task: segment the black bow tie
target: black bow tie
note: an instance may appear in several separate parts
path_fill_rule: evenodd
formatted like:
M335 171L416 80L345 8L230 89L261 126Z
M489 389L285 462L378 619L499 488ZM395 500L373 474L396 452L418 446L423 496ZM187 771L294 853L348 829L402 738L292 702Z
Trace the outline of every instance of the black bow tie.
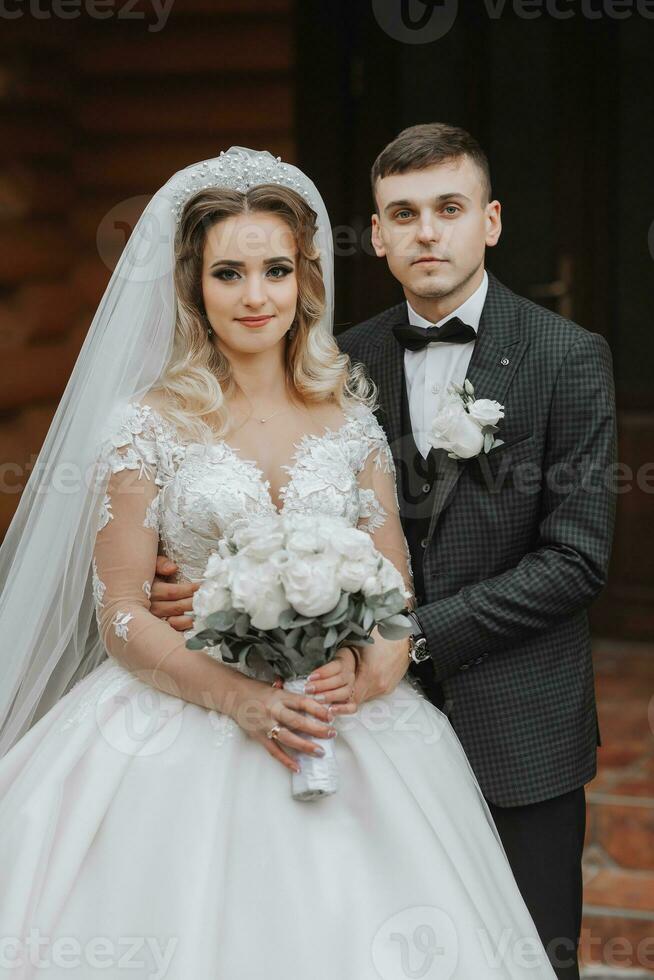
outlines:
M436 342L444 342L460 344L466 343L476 339L477 335L473 327L464 323L457 317L453 317L441 327L432 326L424 328L405 323L393 325L393 333L397 341L406 349L413 351L421 350L429 344Z

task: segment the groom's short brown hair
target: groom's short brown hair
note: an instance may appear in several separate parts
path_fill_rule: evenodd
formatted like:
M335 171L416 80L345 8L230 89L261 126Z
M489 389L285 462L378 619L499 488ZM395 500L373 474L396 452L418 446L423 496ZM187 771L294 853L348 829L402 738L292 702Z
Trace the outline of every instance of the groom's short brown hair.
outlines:
M375 191L377 180L387 176L426 168L436 164L466 156L472 160L480 171L482 179L482 190L487 203L491 198L491 183L489 162L485 153L475 138L464 129L442 123L429 123L411 126L401 131L397 137L383 149L374 162L371 172L371 180L373 199L377 208Z

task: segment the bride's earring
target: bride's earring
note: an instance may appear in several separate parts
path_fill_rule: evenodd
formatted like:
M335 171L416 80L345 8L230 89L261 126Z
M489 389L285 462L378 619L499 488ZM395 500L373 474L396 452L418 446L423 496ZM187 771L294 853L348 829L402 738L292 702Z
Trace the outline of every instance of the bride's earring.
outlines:
M295 336L297 332L298 326L296 321L294 321L289 329L288 334L289 339L293 339Z
M205 313L203 313L202 316L205 322L207 330L207 338L211 341L214 335L214 331Z

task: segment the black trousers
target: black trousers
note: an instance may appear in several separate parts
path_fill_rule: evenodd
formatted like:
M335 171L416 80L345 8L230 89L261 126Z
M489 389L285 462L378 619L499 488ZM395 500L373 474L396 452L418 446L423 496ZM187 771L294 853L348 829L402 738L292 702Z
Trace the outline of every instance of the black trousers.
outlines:
M516 881L558 978L562 980L579 980L577 950L581 928L583 891L581 864L586 822L585 790L582 786L564 794L538 803L514 807L500 807L488 802Z

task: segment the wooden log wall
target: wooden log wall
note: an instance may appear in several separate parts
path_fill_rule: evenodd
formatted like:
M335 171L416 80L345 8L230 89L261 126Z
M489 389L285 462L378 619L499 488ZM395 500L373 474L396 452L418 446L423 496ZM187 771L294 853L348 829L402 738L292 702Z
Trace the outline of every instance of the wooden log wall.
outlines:
M0 538L4 536L70 373L119 251L150 195L176 170L236 144L268 149L292 162L295 158L294 89L292 0L176 0L166 22L160 27L151 4L129 5L130 17L120 18L121 2L115 4L112 17L94 20L83 11L77 19L35 18L29 14L4 24L0 37L0 345Z

